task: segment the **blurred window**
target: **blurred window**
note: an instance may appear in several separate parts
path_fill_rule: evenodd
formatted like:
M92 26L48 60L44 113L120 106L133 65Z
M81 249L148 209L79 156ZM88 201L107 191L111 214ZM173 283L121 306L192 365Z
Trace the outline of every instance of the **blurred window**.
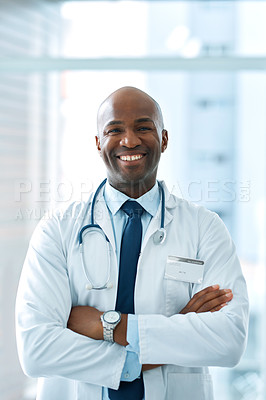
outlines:
M249 337L246 352L239 365L233 369L213 368L215 400L263 400L266 396L264 384L266 377L265 261L266 101L266 71L227 71L222 69L223 61L233 62L238 57L246 56L259 66L258 57L266 57L266 3L261 1L109 1L54 2L43 0L36 2L13 0L9 2L0 2L0 58L11 63L10 71L2 72L0 63L0 116L2 207L0 225L2 258L0 299L1 313L0 356L6 371L0 372L0 387L3 399L33 400L35 383L23 376L16 356L13 311L17 282L30 235L35 225L48 209L76 199L85 199L105 174L104 166L95 148L96 122L97 109L102 100L114 90L125 85L136 86L152 95L161 105L169 135L169 146L161 161L158 177L166 180L171 191L178 195L217 212L225 222L236 244L248 285L251 307ZM189 70L169 70L170 58L184 59L204 58L204 69L198 70L195 62ZM162 59L164 67L155 71L149 63L141 69L132 68L131 57L146 61L153 57ZM103 70L84 70L84 58L88 63L100 59ZM221 57L220 70L215 72L210 66L212 57ZM23 57L32 57L31 72L23 70ZM75 71L67 68L68 58L75 60ZM110 68L109 58L116 58L118 63L114 70ZM127 69L122 69L118 62L127 57ZM59 61L49 59L50 67L45 64L47 56L59 57Z

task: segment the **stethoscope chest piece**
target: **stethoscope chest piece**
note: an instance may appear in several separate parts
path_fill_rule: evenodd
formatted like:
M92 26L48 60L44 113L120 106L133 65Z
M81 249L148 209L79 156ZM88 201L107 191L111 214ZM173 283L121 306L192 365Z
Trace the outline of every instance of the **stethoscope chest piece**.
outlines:
M164 243L164 242L166 238L166 230L164 228L160 228L160 230L159 228L155 234L154 233L153 239L155 245L156 243L156 245Z

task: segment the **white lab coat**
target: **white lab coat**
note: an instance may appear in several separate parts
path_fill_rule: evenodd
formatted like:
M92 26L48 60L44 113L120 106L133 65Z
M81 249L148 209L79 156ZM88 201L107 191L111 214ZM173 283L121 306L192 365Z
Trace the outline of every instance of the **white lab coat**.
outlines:
M164 243L159 245L154 244L153 237L160 225L161 207L151 222L144 238L138 264L135 288L135 311L139 316L140 362L144 364L166 364L162 367L144 372L145 400L213 400L212 382L207 366L218 366L231 367L237 364L245 347L248 318L248 302L246 286L232 240L220 218L214 213L171 195L163 183L166 199L165 227L168 236ZM53 218L41 221L37 227L31 241L20 280L16 308L18 352L23 370L28 375L39 378L37 400L101 400L102 386L118 388L126 354L125 348L119 345L90 339L66 328L71 306L90 305L102 311L115 308L118 272L113 233L109 215L101 190L95 206L96 221L101 227L111 242L111 280L114 288L103 290L85 290L87 281L81 265L78 241L78 234L83 225L89 223L89 213L84 220L85 203L73 204L64 213L58 212ZM233 289L234 298L228 305L218 312L178 314L194 294L203 288L214 284ZM164 277L167 257L169 255L200 259L204 261L204 274L202 284L193 284ZM86 245L87 265L90 276L96 280L106 280L106 269L99 265L95 265L94 255L103 251L92 237L90 243Z

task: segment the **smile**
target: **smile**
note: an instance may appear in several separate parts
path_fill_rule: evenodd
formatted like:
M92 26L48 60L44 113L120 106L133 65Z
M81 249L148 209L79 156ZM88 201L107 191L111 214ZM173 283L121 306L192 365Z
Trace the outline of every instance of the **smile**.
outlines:
M144 157L144 155L142 154L139 154L135 155L131 155L119 156L117 157L123 161L135 161L140 159Z

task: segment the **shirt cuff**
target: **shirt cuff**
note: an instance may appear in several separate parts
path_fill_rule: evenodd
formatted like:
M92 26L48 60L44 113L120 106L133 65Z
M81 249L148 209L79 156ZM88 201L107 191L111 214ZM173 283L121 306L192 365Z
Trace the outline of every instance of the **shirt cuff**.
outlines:
M137 354L133 352L129 351L128 350L127 354L123 370L122 369L121 380L122 381L132 382L140 376L142 366L139 362L139 358Z
M128 314L127 327L127 342L130 343L126 346L126 350L129 351L133 352L139 355L140 350L139 347L139 342L138 323L138 315Z
M136 379L140 376L142 366L139 361L139 345L138 322L138 317L135 315L129 314L127 324L127 342L130 343L126 346L127 354L123 370L121 376L121 381L126 381L131 382Z

